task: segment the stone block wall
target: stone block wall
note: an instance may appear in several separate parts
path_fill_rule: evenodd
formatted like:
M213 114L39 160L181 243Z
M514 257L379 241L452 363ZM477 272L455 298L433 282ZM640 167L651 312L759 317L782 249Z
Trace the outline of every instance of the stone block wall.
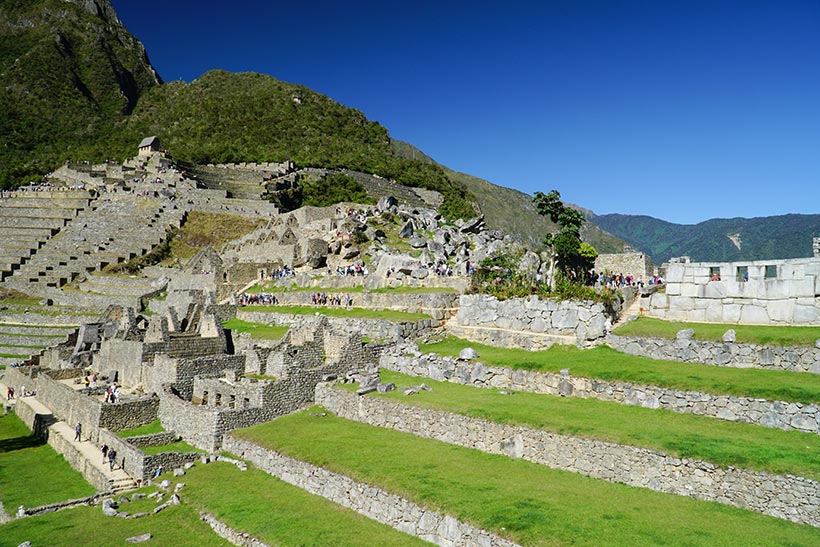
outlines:
M595 261L594 268L596 272L608 272L614 274L633 275L636 279L641 276L645 284L654 273L654 267L649 256L643 253L632 252L628 253L604 254L599 254Z
M615 349L624 353L655 359L745 368L753 367L774 370L785 370L820 374L820 347L787 347L680 339L675 340L655 338L621 336L609 334L606 342Z
M496 297L485 295L462 295L459 300L459 308L455 324L448 324L448 330L454 325L456 333L478 342L507 347L521 347L534 350L547 348L554 343L575 343L583 345L602 341L616 317L616 312L607 310L603 304L586 301L562 301L542 300L535 296L499 301Z
M820 433L820 405L782 402L680 390L571 376L567 374L544 373L491 366L430 354L405 356L403 349L382 353L379 366L406 374L479 387L492 387L552 395L592 398L655 409L662 408L681 413L688 413L788 430L793 429L809 433Z
M418 312L430 314L437 321L446 320L455 315L458 310L458 293L420 293L416 294L400 293L394 294L365 291L347 293L352 299L352 306L371 309L390 310L414 313ZM312 306L311 297L315 292L323 292L322 288L317 287L315 291L293 291L273 293L280 305ZM334 292L327 294L335 295L340 293ZM344 293L342 297L344 302Z
M133 443L133 438L123 439L104 429L100 431L99 444L106 444L117 451L117 465L122 465L123 470L131 477L143 482L151 478L154 471L161 465L166 471L183 465L188 462L196 461L201 457L201 453L193 452L186 453L174 452L167 452L149 455L144 453L137 444ZM170 436L170 442L176 441L177 437L174 433L164 433L166 438Z
M820 325L820 258L814 258L723 263L670 263L667 274L666 292L653 295L650 300L650 314L661 319L694 322L711 322L740 324ZM741 272L745 270L748 274L746 281ZM719 279L713 280L715 274Z
M438 322L431 319L425 319L417 321L395 322L375 319L345 318L327 317L329 324L336 331L365 336L375 340L389 340L412 339L429 334L432 328L438 326ZM240 308L237 313L237 318L250 322L291 326L300 324L305 317L304 315L280 313L248 311Z
M377 487L354 481L347 477L304 462L296 460L228 435L225 440L224 448L246 460L268 473L313 494L319 495L370 518L437 545L452 547L517 547L517 544L458 520L454 517L431 510Z
M820 527L820 482L798 477L775 475L731 467L723 468L704 461L673 457L653 450L561 435L521 426L505 425L452 413L408 405L377 397L361 397L351 392L335 388L330 383L320 383L316 390L316 402L341 417L483 451L522 459L555 468L606 480L694 498L725 503L776 517Z
M114 404L103 404L100 409L100 418L99 427L114 431L118 431L135 428L149 423L157 419L159 406L159 398L155 395L152 395L132 401L121 402Z

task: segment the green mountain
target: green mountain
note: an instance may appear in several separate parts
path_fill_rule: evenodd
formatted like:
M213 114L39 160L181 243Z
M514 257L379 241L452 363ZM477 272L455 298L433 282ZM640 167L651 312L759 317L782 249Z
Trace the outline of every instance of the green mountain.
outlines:
M299 167L343 167L392 179L404 185L436 190L445 196L441 211L448 218L473 217L479 208L490 227L501 229L535 245L553 225L535 212L530 196L444 167L411 146L391 139L387 129L355 110L302 86L283 82L262 74L210 71L194 81L163 83L150 63L142 44L125 29L108 0L1 0L0 11L0 109L0 187L14 187L49 172L67 159L99 161L133 156L135 146L144 136L157 135L177 160L194 164L293 160ZM602 252L620 251L624 243L590 225L586 238Z
M143 93L162 82L149 61L141 43L125 30L107 0L2 0L0 6L0 97L0 186L9 187L33 175L41 175L68 158L105 155L105 141L115 130L116 125L131 113Z
M532 201L532 196L514 189L499 186L480 178L454 171L442 165L449 178L464 185L474 196L488 226L502 230L506 233L516 235L522 241L534 247L540 246L546 233L556 231L557 227L547 218L538 214ZM593 245L599 253L622 253L625 241L606 232L593 223L588 222L581 231L583 239ZM400 141L393 141L394 149L402 156L432 163L438 163L411 144ZM553 189L545 187L544 193ZM571 205L579 210L586 211L577 206Z
M662 263L673 257L687 255L694 261L704 261L708 262L777 259L807 257L812 255L812 238L820 235L820 215L806 215L792 214L768 217L751 218L713 219L693 225L674 224L648 216L609 214L588 217L604 230L625 240L637 249L650 255L655 263Z

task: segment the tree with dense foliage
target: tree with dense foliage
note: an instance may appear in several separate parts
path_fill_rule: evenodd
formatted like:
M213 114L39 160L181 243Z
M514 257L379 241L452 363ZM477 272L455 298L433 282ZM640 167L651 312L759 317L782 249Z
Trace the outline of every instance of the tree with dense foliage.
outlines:
M574 268L578 268L580 272L575 272L582 277L589 268L590 258L593 264L598 252L588 243L582 243L580 233L585 221L585 216L580 211L564 205L557 190L553 190L548 193L536 192L533 201L539 214L549 217L551 221L559 226L559 232L547 234L544 239L544 245L550 254L549 284L551 289L555 289L555 265L559 265L565 274L571 278L576 276L570 275Z

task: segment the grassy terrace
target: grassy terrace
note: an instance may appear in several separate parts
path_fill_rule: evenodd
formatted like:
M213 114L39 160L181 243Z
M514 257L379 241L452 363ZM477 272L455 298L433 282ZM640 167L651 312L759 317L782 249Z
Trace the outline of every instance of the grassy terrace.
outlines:
M176 442L164 445L154 446L148 446L140 447L140 450L144 453L150 455L168 452L178 452L183 453L192 452L203 453L206 452L193 446L184 441L181 440Z
M104 515L98 506L82 507L22 519L0 526L0 546L14 546L29 540L34 546L73 547L91 545L129 545L123 540L149 532L154 536L146 545L185 547L233 547L231 543L219 537L202 521L194 508L184 504L172 506L159 513L140 519L111 518ZM133 514L139 512L151 512L157 505L153 499L144 499L121 504L119 510ZM147 493L157 489L153 488L140 490Z
M595 546L605 545L770 546L817 546L820 535L816 528L795 524L732 507L610 483L521 461L353 422L330 415L319 417L304 411L239 431L235 435L291 456L399 494L415 502L436 508L528 546L584 545Z
M86 482L80 474L72 469L62 456L34 435L15 414L0 415L0 499L8 512L13 513L19 505L33 507L62 500L88 496L95 492L94 488ZM0 538L5 536L0 532Z
M289 328L285 326L269 325L261 323L256 323L244 321L236 318L234 318L222 323L223 328L228 329L237 333L249 332L252 338L257 339L279 340L284 336Z
M656 450L678 457L705 460L725 467L732 466L780 474L791 474L820 480L820 435L782 430L663 410L656 410L591 399L567 398L521 392L504 394L495 389L484 389L423 379L434 390L409 397L398 391L382 394L374 393L367 396L383 397L409 405L445 411L504 424L519 425L552 432ZM419 378L382 369L380 373L383 382L394 382L398 386L419 385ZM356 385L346 384L338 388L355 391Z
M207 466L196 466L183 477L186 486L182 493L183 501L213 514L236 529L240 529L272 545L283 547L318 546L349 547L411 547L432 545L366 518L355 512L281 481L251 466L244 472L229 464L216 462Z
M373 310L361 308L347 308L341 307L311 306L245 306L239 309L243 311L309 315L320 314L332 317L372 319L377 319L400 322L415 321L432 318L429 314L396 311L390 310Z
M122 438L127 438L136 436L152 434L165 432L165 431L161 424L159 418L149 423L135 428L117 431L116 435Z
M688 390L791 402L814 403L820 402L820 375L777 370L746 369L656 360L624 354L604 346L586 350L580 350L573 346L555 345L548 350L535 352L524 350L492 347L452 337L438 343L419 345L420 350L446 356L457 357L461 349L468 347L475 348L479 355L478 360L489 365L545 372L558 373L561 369L568 368L573 376L659 386L681 390Z
M730 329L735 329L738 343L757 344L779 346L814 346L816 341L820 338L820 327L776 326L743 325L725 324L674 322L645 317L640 317L635 320L620 326L613 333L624 336L649 337L675 339L677 331L690 328L694 330L694 339L708 341L722 341L723 334Z

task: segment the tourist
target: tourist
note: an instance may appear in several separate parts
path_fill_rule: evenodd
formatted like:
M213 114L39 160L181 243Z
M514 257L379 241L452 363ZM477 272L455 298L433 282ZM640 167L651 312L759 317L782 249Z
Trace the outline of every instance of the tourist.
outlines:
M104 443L101 449L102 455L102 464L104 465L106 462L109 450L109 447L105 444Z
M109 469L113 471L115 464L117 454L115 449L112 446L108 451L108 459L110 467L111 468Z
M152 479L156 479L162 474L163 470L162 464L161 466L160 464L154 472L152 476Z
M81 441L82 424L79 421L75 426L75 434L74 441Z
M11 386L7 387L7 400L11 401L14 397L14 390Z

